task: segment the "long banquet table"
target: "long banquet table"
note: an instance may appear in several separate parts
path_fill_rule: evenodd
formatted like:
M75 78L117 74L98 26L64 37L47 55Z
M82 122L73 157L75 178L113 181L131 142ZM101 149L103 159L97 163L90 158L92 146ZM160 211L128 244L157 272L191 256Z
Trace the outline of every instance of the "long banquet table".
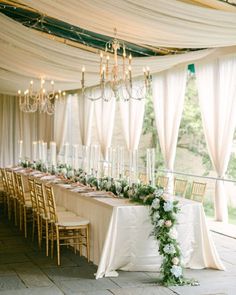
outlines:
M96 275L96 279L106 276L118 276L116 270L133 271L159 271L161 263L161 257L158 253L158 245L151 235L152 227L149 216L148 207L131 202L127 199L114 198L106 192L94 192L85 193L77 192L80 188L65 184L53 184L56 203L77 214L90 220L90 258L98 267ZM178 214L178 222L177 226L178 238L182 254L182 258L183 266L194 269L210 268L222 270L225 269L219 257L210 233L207 226L206 219L203 207L201 203L196 202L182 198L178 198L181 210ZM47 177L41 181L51 181Z
M133 271L158 271L161 263L161 258L158 252L157 242L150 235L152 229L147 206L132 203L127 199L112 198L107 194L103 192L79 193L68 188L62 185L55 185L54 190L57 203L78 214L89 219L91 224L91 259L98 267L96 278L101 278L104 276L118 276L116 270ZM202 204L187 199L179 198L181 211L178 215L178 226L177 224L178 237L183 257L182 256L183 265L192 269L211 268L224 270L224 267L215 248L213 241L207 226L204 211Z

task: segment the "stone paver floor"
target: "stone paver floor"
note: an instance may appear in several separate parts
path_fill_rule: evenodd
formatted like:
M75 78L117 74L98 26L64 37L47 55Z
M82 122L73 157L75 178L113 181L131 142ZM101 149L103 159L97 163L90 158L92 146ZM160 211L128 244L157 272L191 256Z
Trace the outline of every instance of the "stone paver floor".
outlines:
M166 288L159 286L154 282L159 273L141 272L119 272L119 277L115 278L106 278L95 280L94 275L96 268L92 263L88 263L84 258L74 254L69 248L62 251L62 266L57 268L55 260L45 257L44 251L38 251L37 245L32 243L30 239L25 239L18 229L7 222L4 218L0 218L0 295L82 295L143 295L150 295L154 294L163 295L207 295L211 295L236 294L236 239L226 237L216 233L212 233L217 248L220 256L227 269L226 271L209 270L185 270L186 277L191 277L199 280L201 286L191 287L174 287Z

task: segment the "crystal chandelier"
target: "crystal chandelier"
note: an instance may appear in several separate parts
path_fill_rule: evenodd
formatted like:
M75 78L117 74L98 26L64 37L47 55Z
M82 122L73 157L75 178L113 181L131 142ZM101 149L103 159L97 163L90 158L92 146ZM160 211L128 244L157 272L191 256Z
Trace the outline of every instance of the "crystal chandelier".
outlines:
M116 37L117 33L116 29L114 29L115 37L111 40L106 43L105 50L105 55L101 50L100 53L99 84L93 87L85 88L85 67L82 68L82 79L81 77L82 94L84 97L94 101L102 99L105 101L110 101L114 97L118 100L128 101L132 99L141 100L145 98L148 93L149 95L151 88L151 77L149 68L143 68L143 79L138 79L133 82L132 73L132 55L127 56L126 52L126 48L125 44L120 42ZM119 64L118 57L118 51L122 51L122 60Z
M61 92L61 90L55 91L54 88L54 81L51 81L51 90L49 91L48 92L45 88L45 80L41 78L40 87L40 88L37 92L34 88L34 83L31 79L30 83L29 88L22 94L21 90L18 90L19 102L19 106L21 111L28 113L32 113L38 111L41 113L46 113L50 115L54 114L55 110L55 102L58 100L63 98L66 94L65 92Z

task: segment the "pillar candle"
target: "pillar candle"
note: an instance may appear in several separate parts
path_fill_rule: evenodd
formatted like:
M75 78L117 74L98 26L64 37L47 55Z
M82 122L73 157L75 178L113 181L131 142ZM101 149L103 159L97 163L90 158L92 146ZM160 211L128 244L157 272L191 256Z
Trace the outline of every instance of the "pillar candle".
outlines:
M19 140L19 162L22 158L23 144L23 140Z
M47 162L47 143L46 142L42 142L42 148L41 146L42 150L42 162L45 163Z
M56 142L50 142L50 159L51 165L57 166L56 165Z
M37 161L37 141L33 141L32 144L32 159L33 161Z
M72 164L73 168L77 170L79 167L79 145L76 145L76 144L72 146Z
M64 148L64 164L68 164L69 160L69 143L65 143Z

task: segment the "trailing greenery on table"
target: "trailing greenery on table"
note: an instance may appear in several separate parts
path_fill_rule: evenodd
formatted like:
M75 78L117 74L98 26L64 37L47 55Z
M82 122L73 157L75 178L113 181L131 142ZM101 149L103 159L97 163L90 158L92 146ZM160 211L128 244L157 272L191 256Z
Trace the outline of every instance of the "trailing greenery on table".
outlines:
M114 179L107 177L103 177L99 178L94 174L89 175L81 169L74 171L70 165L61 164L56 167L47 168L40 162L28 163L23 162L20 164L24 167L30 167L42 171L60 175L71 182L78 182L93 187L98 190L102 190L109 191L121 198L128 198L132 201L140 203L149 206L149 213L153 227L151 235L158 241L159 247L158 251L163 258L160 270L161 276L160 283L166 286L177 285L198 285L198 281L191 279L186 279L183 275L183 268L181 264L181 250L177 240L178 236L177 230L175 228L177 221L177 215L180 210L178 205L178 201L174 200L164 192L162 188L152 186L148 184L137 183L130 186L127 180L122 178L114 180Z

